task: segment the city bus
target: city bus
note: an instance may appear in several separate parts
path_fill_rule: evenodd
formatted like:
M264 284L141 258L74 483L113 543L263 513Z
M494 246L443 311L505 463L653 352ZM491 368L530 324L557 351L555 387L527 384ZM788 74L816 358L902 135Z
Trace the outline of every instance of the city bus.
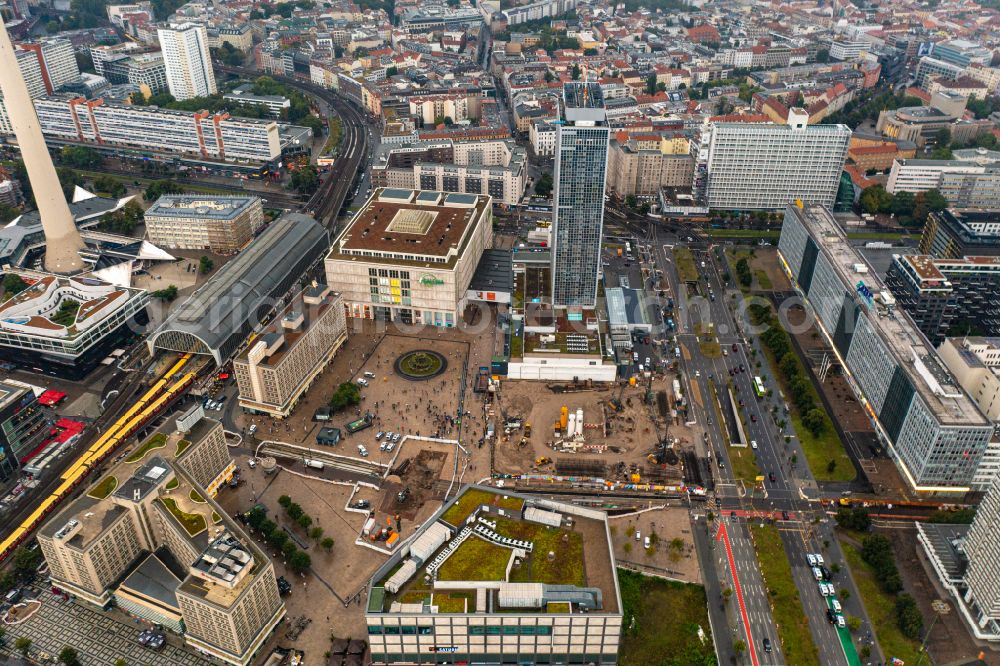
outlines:
M767 393L762 380L760 376L754 376L754 391L757 397L760 398L764 397Z

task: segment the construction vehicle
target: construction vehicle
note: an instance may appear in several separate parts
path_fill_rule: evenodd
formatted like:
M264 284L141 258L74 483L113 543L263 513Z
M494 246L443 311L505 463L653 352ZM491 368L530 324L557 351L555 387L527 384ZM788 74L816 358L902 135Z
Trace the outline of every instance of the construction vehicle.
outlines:
M531 424L529 423L525 423L524 426L524 435L527 439L531 437Z
M552 462L553 461L549 458L545 457L540 457L535 459L535 464L539 466L548 464Z
M397 501L400 503L404 503L408 499L410 492L409 486L402 488L402 490L398 492L397 497Z

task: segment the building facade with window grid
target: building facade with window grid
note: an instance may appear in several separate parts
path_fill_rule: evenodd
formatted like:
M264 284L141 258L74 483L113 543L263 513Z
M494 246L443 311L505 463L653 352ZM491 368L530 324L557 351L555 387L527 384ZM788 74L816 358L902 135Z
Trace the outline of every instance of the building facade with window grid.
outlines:
M783 267L795 286L814 309L819 329L825 334L849 384L873 422L876 432L894 459L905 480L915 491L932 493L967 492L973 485L992 438L993 426L959 384L906 313L898 308L894 297L853 248L827 207L789 205L786 210L778 250Z
M610 135L601 87L596 83L566 83L563 92L563 121L557 127L554 176L552 302L557 307L573 306L592 307L596 306L598 273L600 266L600 248L603 229L604 201Z
M492 246L492 200L489 196L403 189L386 188L377 190L334 242L325 260L327 281L331 288L341 294L349 317L448 327L455 325L473 275L484 250Z
M788 124L725 122L714 124L708 144L706 201L709 208L744 210L779 210L795 200L832 207L835 201L852 131L845 125L807 125L808 115L803 110L791 109Z

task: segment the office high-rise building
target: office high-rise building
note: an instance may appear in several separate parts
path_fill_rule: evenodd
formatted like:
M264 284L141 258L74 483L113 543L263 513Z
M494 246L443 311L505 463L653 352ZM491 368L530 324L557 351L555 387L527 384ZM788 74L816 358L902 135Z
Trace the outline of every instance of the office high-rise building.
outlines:
M808 115L803 109L791 109L786 124L725 122L713 124L708 144L706 200L709 207L717 209L758 210L781 209L795 200L832 207L835 201L852 131L845 125L807 125Z
M565 83L563 93L563 122L557 127L553 212L553 250L552 291L553 305L593 307L596 302L609 141L609 130L602 91L597 82Z
M966 587L964 598L974 616L975 623L984 634L1000 635L1000 572L997 565L1000 560L1000 477L997 477L978 508L976 515L965 541L964 550L968 563L964 580Z
M179 100L210 95L218 92L209 52L207 29L203 26L190 23L183 23L157 29L166 69L170 94Z
M817 321L857 395L908 484L917 492L964 492L972 488L995 427L984 415L952 375L907 314L899 308L893 295L855 250L828 208L791 205L786 208L778 249L787 274L815 311Z

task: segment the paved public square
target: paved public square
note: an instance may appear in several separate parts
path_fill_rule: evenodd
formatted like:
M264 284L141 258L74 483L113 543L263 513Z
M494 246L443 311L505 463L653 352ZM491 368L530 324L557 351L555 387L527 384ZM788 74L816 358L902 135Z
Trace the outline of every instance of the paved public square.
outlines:
M42 603L41 608L21 624L6 626L5 649L12 650L16 639L26 637L32 641L30 656L38 658L48 655L54 657L66 646L75 647L84 666L110 666L121 657L130 665L155 666L207 666L210 662L181 647L182 638L167 633L168 642L159 652L144 647L137 642L138 633L149 626L145 623L136 623L118 613L104 613L76 602L70 603L44 589L37 594Z

